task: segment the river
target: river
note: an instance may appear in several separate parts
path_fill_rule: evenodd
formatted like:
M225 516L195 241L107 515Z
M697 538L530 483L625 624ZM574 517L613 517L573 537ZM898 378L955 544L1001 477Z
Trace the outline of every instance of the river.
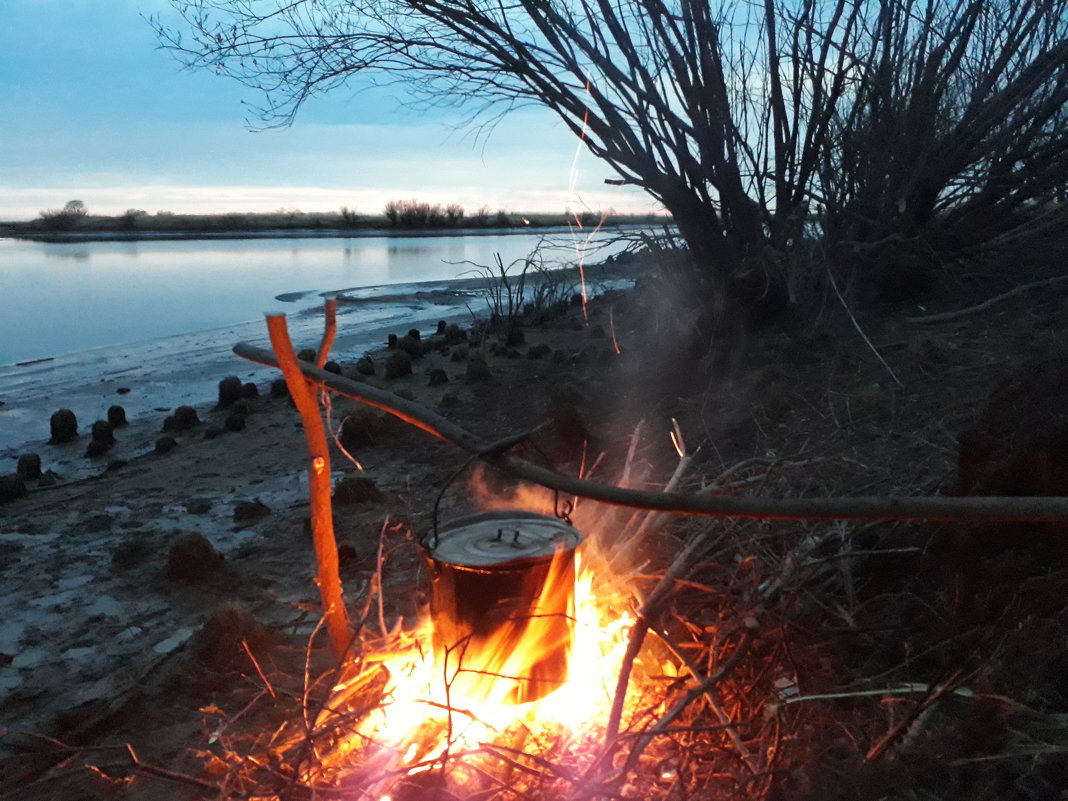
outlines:
M185 239L52 243L0 238L0 455L13 456L24 445L47 438L47 418L57 408L70 407L87 423L104 416L109 405L120 402L132 417L181 404L212 400L218 380L229 373L259 381L270 375L235 357L230 350L235 341L266 342L263 312L286 311L296 346L314 346L321 331L322 296L336 292L357 302L342 304L335 355L351 359L382 345L388 332L431 327L438 319L459 320L487 311L485 297L462 280L479 274L478 265L492 267L498 254L506 266L540 249L539 263L550 269L583 260L601 261L624 243L604 243L613 236L604 232L592 240L569 231L456 235Z

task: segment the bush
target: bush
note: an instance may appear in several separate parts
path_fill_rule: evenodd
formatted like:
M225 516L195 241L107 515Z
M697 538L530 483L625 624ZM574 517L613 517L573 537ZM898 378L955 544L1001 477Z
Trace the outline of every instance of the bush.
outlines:
M434 204L413 200L405 201L390 201L385 205L384 213L389 224L394 226L418 228L423 227L435 227L458 226L462 224L464 217L464 211L462 206L458 204L453 204L443 207L439 204Z
M72 200L65 204L63 210L47 210L40 212L39 221L46 230L58 231L71 229L87 216L88 210L84 202L80 200Z

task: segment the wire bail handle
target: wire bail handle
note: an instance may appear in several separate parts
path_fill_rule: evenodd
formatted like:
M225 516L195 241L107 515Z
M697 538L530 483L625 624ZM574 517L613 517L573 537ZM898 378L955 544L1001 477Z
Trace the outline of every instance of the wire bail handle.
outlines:
M502 446L495 446L480 453L472 455L463 462L457 470L452 473L438 492L433 506L431 536L420 539L419 544L431 555L438 547L440 540L439 510L441 501L446 491L455 481L476 459L489 455L498 455L530 437L528 433L503 441ZM569 525L573 525L571 518L574 508L573 500L562 499L559 489L553 489L553 513L555 517ZM551 469L553 469L551 461L543 451L535 445L534 449Z

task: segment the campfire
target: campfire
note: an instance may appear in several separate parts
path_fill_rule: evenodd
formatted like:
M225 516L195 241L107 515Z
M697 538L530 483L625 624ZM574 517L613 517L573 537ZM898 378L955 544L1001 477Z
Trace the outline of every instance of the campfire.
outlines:
M301 691L288 690L301 704L279 728L250 737L233 735L235 720L221 720L211 740L216 744L209 771L235 794L249 799L347 797L384 801L452 799L589 798L605 796L655 797L632 784L638 767L647 781L677 783L682 740L696 736L740 744L735 719L708 691L734 668L748 636L706 625L718 616L705 587L688 583L699 611L676 636L667 634L681 579L703 553L704 536L653 553L645 546L664 521L660 512L590 503L525 483L507 497L488 491L476 473L472 488L483 511L437 525L424 536L384 525L376 572L354 623L340 600L328 491L329 462L317 402L297 368L282 317L267 316L274 350L304 422L310 452L309 480L323 617L311 638ZM427 602L416 620L386 619L385 580L398 538L421 551ZM338 665L314 678L311 666L319 632L328 633ZM438 436L450 425L441 419L430 424L391 405L388 410ZM649 481L648 474L631 475L636 431L619 486ZM523 436L481 449L488 456L508 452ZM332 339L333 317L329 302L321 361ZM684 465L686 452L678 430L672 435ZM713 712L713 718L696 727L696 712ZM451 429L453 442L470 436ZM714 653L706 648L710 638L720 644ZM260 673L272 699L277 694ZM709 702L694 710L696 698Z
M633 543L619 538L606 547L604 528L579 510L575 517L587 530L548 514L514 507L466 517L442 527L435 541L426 543L430 603L417 621L398 621L390 631L365 634L346 661L315 715L272 744L276 754L308 754L293 779L298 786L354 791L354 797L396 801L401 798L476 797L535 788L544 796L564 795L588 773L586 780L598 785L613 768L604 747L610 719L628 738L657 721L669 696L664 688L678 680L678 667L661 648L628 652L636 617L637 584L620 566L633 558ZM619 678L625 665L630 680L620 689Z

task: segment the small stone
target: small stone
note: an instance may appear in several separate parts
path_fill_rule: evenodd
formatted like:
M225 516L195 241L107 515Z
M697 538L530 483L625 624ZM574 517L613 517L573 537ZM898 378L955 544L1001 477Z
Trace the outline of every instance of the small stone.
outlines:
M174 438L170 436L162 436L155 441L155 452L159 454L164 454L169 452L179 445Z
M68 409L61 409L52 414L50 421L50 429L51 433L50 444L59 444L69 442L77 437L77 420L74 412Z
M421 335L418 329L412 328L407 333L407 337L411 338L418 341L421 339Z
M445 408L457 406L460 402L459 396L455 393L448 391L446 391L442 396L439 402L439 406Z
M341 480L334 488L333 499L338 505L357 505L370 502L384 501L384 497L371 478L360 476L350 476Z
M277 378L272 381L270 387L270 396L277 398L289 398L289 393L288 386L284 378Z
M220 381L218 387L218 399L217 408L227 408L243 396L243 386L239 377L235 376L228 376Z
M41 456L35 453L27 453L19 456L16 469L16 474L24 480L37 480L42 477L41 462Z
M129 394L132 390L128 387L119 387L116 392L121 395Z
M0 503L8 502L26 495L28 491L22 477L17 473L0 475Z
M465 382L472 383L486 381L492 379L492 374L483 355L478 352L471 352L468 357L465 375Z
M252 500L245 500L239 501L234 505L233 520L238 523L246 522L260 518L271 513L270 508L257 498Z
M211 440L216 438L223 433L223 428L217 425L212 424L207 427L204 432L203 437L206 440Z
M176 408L174 412L174 421L177 431L185 431L190 429L200 423L197 411L192 406L184 405Z
M339 435L341 443L347 448L354 448L374 444L378 438L382 436L384 427L382 417L372 409L365 406L355 408L343 417Z
M248 612L233 604L225 604L211 613L202 626L190 639L190 651L193 663L192 672L198 682L210 684L225 675L246 673L252 666L248 654L251 651L259 662L268 663L270 656L268 652L280 643L281 638Z
M391 349L396 348L398 341L398 336L394 333L388 334L387 343L387 347Z
M232 413L224 420L223 427L226 431L233 432L239 432L245 430L246 424L247 416L239 413Z
M105 468L107 472L112 472L117 471L125 467L128 463L128 461L124 459L114 459L108 461L106 468Z
M117 405L111 405L107 411L107 419L113 428L119 428L127 425L128 423L124 407Z
M333 361L327 361L323 366L323 370L331 373L341 375L341 366L337 362Z
M445 371L439 368L436 368L430 371L428 385L432 387L441 386L448 383L448 377Z
M390 355L386 362L385 373L385 378L397 378L412 374L412 358L407 352L398 349Z
M259 397L260 393L257 385L253 382L247 382L242 385L242 397L246 399L254 399Z
M505 334L504 343L506 347L513 348L525 343L525 334L523 329L517 324L510 324Z
M436 331L436 335L440 336L444 335L447 329L447 323L443 320L439 320L437 324Z
M92 440L101 442L109 446L115 443L112 424L105 420L96 420L91 427L91 436Z
M298 360L312 363L316 362L317 356L317 351L313 349L307 348L299 351L297 355Z
M418 339L407 336L398 341L397 345L397 349L406 353L413 359L417 359L422 357L424 352L423 343Z
M339 567L344 568L350 567L356 563L358 559L358 553L354 547L348 543L338 544L338 557Z
M180 533L172 539L168 552L166 574L168 578L184 581L197 581L209 577L221 567L222 557L201 533L189 531Z
M451 324L444 330L444 340L446 345L457 345L467 340L467 332L457 324Z
M364 356L356 362L355 369L360 375L371 376L375 375L375 368L374 363L371 358Z

